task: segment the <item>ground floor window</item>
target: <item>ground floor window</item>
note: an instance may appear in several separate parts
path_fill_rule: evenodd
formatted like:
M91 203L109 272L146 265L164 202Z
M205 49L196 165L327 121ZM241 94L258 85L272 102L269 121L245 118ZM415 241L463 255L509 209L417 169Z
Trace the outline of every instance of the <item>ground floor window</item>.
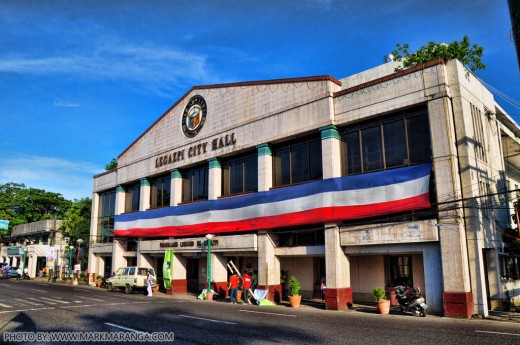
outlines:
M410 287L414 287L413 286L412 263L411 256L390 256L388 261L389 263L389 286L397 286L402 285Z
M502 278L509 279L520 279L520 255L502 255L499 257L500 263L500 273Z

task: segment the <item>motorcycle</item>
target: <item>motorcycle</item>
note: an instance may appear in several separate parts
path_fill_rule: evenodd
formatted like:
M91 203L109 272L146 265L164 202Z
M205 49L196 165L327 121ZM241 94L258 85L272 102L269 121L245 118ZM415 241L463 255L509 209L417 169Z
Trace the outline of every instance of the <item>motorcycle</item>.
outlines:
M419 288L410 288L403 286L395 286L396 299L399 303L400 309L403 313L410 311L416 316L426 317L427 313L428 306L426 305L425 300L422 296Z

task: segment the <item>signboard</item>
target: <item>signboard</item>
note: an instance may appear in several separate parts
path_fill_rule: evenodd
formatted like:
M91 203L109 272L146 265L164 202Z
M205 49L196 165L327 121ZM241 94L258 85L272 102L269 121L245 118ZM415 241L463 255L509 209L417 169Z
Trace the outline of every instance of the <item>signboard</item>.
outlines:
M56 248L54 247L50 247L47 249L46 256L46 265L47 269L54 269L55 264Z
M0 220L0 229L8 229L9 221L7 220Z
M81 265L79 264L75 264L74 267L74 272L78 272L81 271Z
M23 248L21 247L6 247L7 255L23 255L24 253Z

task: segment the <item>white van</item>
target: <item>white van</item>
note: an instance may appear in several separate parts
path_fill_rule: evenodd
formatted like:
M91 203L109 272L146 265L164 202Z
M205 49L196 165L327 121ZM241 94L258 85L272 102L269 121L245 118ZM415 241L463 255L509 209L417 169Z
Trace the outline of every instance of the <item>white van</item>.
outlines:
M139 267L135 266L131 266L118 269L114 276L108 279L108 287L109 291L113 291L116 289L124 289L126 294L130 294L134 290L141 290L145 291L148 285L147 276L147 271L151 271L150 272L156 281L155 273L153 268Z

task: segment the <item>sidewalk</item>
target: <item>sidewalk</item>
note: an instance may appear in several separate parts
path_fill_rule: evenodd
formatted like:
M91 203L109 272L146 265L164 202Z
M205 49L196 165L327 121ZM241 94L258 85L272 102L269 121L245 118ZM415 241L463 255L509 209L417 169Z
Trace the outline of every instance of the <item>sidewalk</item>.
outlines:
M489 311L488 317L481 319L476 319L485 321L487 320L496 321L520 323L520 312L496 311ZM377 314L377 312L375 304L366 303L364 304L355 304L350 308L345 311L349 312L357 312ZM304 310L308 310L312 309L319 310L325 310L324 303L317 299L311 300L302 300L301 305L299 309ZM197 294L190 293L170 296L160 291L154 294L154 296L165 298L174 298L191 299L202 302L206 302L204 301L197 300ZM55 283L49 282L47 281L48 277L37 277L32 279L32 281L42 283L66 285L66 281L58 278ZM82 288L101 289L96 286L91 286L83 282L79 282L78 285L70 285L71 287L75 288L79 287ZM290 308L290 305L288 301L283 301L276 306L271 308ZM391 315L403 315L397 307L392 305L390 312ZM442 317L441 315L433 314L429 314L428 317ZM219 303L216 300L215 303Z

